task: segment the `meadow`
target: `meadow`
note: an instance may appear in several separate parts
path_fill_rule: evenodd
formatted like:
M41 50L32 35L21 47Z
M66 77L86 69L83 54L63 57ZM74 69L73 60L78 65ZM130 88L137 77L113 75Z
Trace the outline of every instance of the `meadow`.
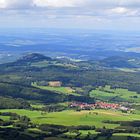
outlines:
M117 88L115 89L111 89L110 86L106 86L104 87L99 87L95 89L97 90L93 90L90 92L90 96L93 97L97 98L98 99L103 101L107 101L112 102L112 101L123 102L139 103L140 101L140 94L136 93L138 92L128 91L128 89Z
M70 87L64 87L60 86L62 87L58 87L44 86L40 86L35 83L32 83L32 86L45 90L47 90L57 92L61 94L70 94L78 96L80 95L76 93L75 90Z
M116 136L116 140L117 140L118 137L120 140L124 140L128 138L126 137L133 137L140 138L140 135L139 134L127 133L114 133L113 136L114 137L113 140L115 140L115 138ZM97 136L98 133L99 135L99 132L97 132L94 130L87 130L89 131L85 130L79 130L79 131L81 134L81 136L88 136L86 135L91 134ZM74 136L78 135L74 132L68 132L64 134L70 137L73 136ZM109 139L112 140L112 138ZM105 139L104 137L103 139Z
M101 128L105 126L107 128L115 128L119 126L119 124L111 124L105 123L102 121L108 121L106 120L115 121L127 121L138 120L140 116L140 115L136 114L129 114L121 113L120 111L102 110L84 111L77 112L77 111L72 110L68 110L60 112L54 112L50 113L38 111L34 111L21 109L3 109L5 110L0 110L0 112L11 112L16 113L22 116L27 115L25 116L29 117L34 124L54 124L68 126L89 125L87 126L96 126L96 128ZM0 120L2 118L3 120L4 116L0 116ZM5 117L6 120L8 117Z

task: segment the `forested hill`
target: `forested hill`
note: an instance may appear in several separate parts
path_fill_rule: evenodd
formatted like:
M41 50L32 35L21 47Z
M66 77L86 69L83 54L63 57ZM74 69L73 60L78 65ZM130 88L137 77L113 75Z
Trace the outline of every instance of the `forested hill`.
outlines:
M0 65L1 69L0 70L0 96L11 96L15 98L21 98L31 100L31 99L35 100L39 100L45 102L57 102L75 100L83 100L82 96L83 97L87 97L87 101L92 102L89 96L89 92L99 86L109 85L113 88L125 88L140 93L140 74L138 65L139 59L135 59L130 58L125 60L125 58L110 58L100 61L79 61L67 59L63 58L64 59L56 59L45 56L41 54L33 53L34 54L29 54L21 58L14 62L3 64ZM62 87L71 87L75 89L76 94L68 95L63 95L53 91L41 89L32 86L32 83L37 83L40 85L51 81L58 81L62 82ZM120 61L120 64L117 68L116 63L116 62ZM126 63L125 67L121 67L121 64L123 64ZM77 96L77 92L79 95L81 96Z

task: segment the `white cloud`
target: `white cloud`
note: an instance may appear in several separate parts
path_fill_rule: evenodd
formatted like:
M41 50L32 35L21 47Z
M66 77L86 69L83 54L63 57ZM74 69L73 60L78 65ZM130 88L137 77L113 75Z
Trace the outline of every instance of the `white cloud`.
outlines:
M5 9L5 11L10 9L18 10L16 11L23 10L27 14L26 8L27 9L31 11L29 12L33 11L37 13L39 10L40 9L44 10L45 14L47 9L47 13L51 13L50 12L49 10L54 11L53 13L62 15L79 15L79 13L84 15L103 16L108 16L117 15L115 14L122 16L120 15L133 16L139 16L139 14L140 8L139 9L138 5L140 6L140 0L0 0L0 9ZM52 12L51 15L53 15Z
M80 0L34 0L33 3L38 7L74 7L78 5L79 3L80 5Z
M6 8L6 4L5 0L0 0L0 8Z
M0 0L0 8L1 8L5 9L3 8L8 9L8 8L11 9L26 9L33 6L33 1L31 0Z
M19 25L21 25L20 24L24 26L29 24L36 24L40 26L39 22L40 24L41 20L44 25L46 25L50 20L50 24L59 23L59 22L65 26L68 24L72 25L74 24L73 19L78 23L81 24L82 22L85 23L85 20L88 24L95 25L91 23L99 22L98 23L98 25L102 23L108 23L106 24L111 26L110 21L118 19L118 20L122 18L122 19L129 18L133 17L133 19L140 21L138 19L140 15L140 0L0 0L0 21L1 21L0 25L3 24L3 25L8 24L8 19L9 21L10 27L13 20L13 26ZM24 24L24 22L28 22L28 24ZM87 24L83 24L83 26L85 25Z
M124 7L116 7L112 9L107 10L109 11L107 12L112 15L117 14L115 15L124 16L138 16L139 14L139 10L137 9L131 9Z
M120 14L125 14L129 12L129 9L122 7L118 7L111 9L112 14L113 13Z
M25 8L25 9L30 7L34 8L32 7L54 7L58 8L65 7L74 7L86 2L85 0L0 0L0 8L7 8L5 9L11 8L16 9L17 7L17 9L21 8Z
M140 0L0 0L0 8L13 8L18 9L23 8L25 9L31 7L31 8L40 7L47 7L45 8L52 7L56 8L73 7L92 8L96 9L97 8L103 9L106 8L108 8L123 7L129 8L140 7Z

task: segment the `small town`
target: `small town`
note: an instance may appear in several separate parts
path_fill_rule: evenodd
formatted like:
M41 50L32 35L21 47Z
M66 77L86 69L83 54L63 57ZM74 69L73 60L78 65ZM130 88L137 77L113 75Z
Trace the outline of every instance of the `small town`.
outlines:
M94 104L82 103L76 102L74 102L70 104L70 107L73 108L77 107L81 109L82 110L86 110L101 109L108 109L119 110L126 111L133 110L129 108L119 104L111 103L101 102L97 102Z

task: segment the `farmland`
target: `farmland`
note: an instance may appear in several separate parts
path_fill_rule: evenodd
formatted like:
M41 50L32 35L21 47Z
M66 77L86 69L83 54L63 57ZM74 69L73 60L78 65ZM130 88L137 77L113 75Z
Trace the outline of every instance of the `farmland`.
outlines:
M30 118L33 123L36 124L55 124L60 125L62 124L66 126L71 126L86 125L95 126L98 128L105 126L107 128L114 128L120 126L117 124L111 124L103 123L103 122L108 120L113 121L129 121L138 120L140 116L139 114L125 114L118 111L104 110L85 111L83 111L77 112L72 110L68 110L61 112L55 112L49 113L45 112L43 113L40 111L35 111L15 109L8 110L4 109L6 110L0 110L0 112L9 112L16 113L23 116L25 115Z
M53 91L57 92L61 94L70 94L78 96L80 95L76 93L75 90L70 87L58 87L44 86L39 86L35 83L32 83L32 86L45 90Z
M103 139L104 140L106 138L101 135L100 136L101 132L97 130L99 129L110 130L116 130L116 132L109 138L112 140L116 139L127 140L127 137L131 137L139 139L140 135L134 132L132 133L123 133L123 129L125 129L119 124L114 122L127 121L132 121L139 120L140 114L129 114L123 113L119 111L107 110L102 110L98 109L90 111L81 111L67 110L60 112L49 112L51 113L41 111L20 109L6 109L2 110L1 108L0 112L2 113L7 112L15 113L22 116L26 116L30 118L32 124L36 125L36 128L28 128L25 132L35 136L38 134L43 134L41 133L48 134L50 130L49 126L50 127L52 127L51 130L54 127L58 126L63 128L64 127L68 127L69 130L65 132L57 137L53 137L54 135L51 137L46 138L45 140L54 140L58 139L63 140L67 140L69 139L74 140L79 134L79 138L84 140L88 137L98 137L98 139L97 140ZM0 119L7 121L10 119L10 116L0 116ZM14 126L10 125L8 126L0 127L2 129L7 128L14 128ZM77 130L72 130L72 128L76 128L77 127L82 128ZM45 125L47 129L41 128L39 127ZM122 133L115 133L119 130L120 131L121 129ZM107 123L107 121L111 121L115 123ZM40 109L41 105L39 105ZM60 125L64 124L63 125L63 126ZM88 129L85 128L88 127ZM39 130L42 129L44 130Z
M115 89L111 89L110 86L104 86L106 87L100 87L95 89L97 90L93 90L90 92L90 96L92 97L96 97L98 99L105 101L111 101L109 102L113 101L120 102L118 101L123 102L129 102L134 103L132 102L139 103L140 101L140 94L136 93L138 92L128 91L128 89L117 88Z

